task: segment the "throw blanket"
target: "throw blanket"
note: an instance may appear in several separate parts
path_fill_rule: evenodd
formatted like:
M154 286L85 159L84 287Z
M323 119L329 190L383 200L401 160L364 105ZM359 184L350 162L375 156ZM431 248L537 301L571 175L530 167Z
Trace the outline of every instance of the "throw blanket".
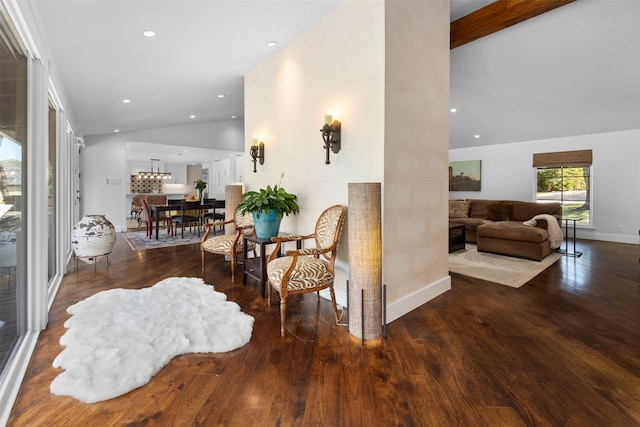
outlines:
M546 220L548 224L549 240L551 249L556 249L560 247L563 239L563 235L562 230L557 220L553 215L547 214L540 214L535 216L531 219L527 221L523 222L524 225L535 226L538 220Z

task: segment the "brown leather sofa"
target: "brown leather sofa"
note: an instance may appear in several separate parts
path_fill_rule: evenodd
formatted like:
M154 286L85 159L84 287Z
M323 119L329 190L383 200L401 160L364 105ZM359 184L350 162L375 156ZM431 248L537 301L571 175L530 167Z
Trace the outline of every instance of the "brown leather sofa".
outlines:
M479 252L489 252L537 260L543 260L551 251L547 220L537 220L535 226L522 224L540 214L548 214L554 216L560 226L562 211L560 202L538 203L508 200L492 200L468 199L466 200L451 200L449 204L449 224L465 224L465 238L467 243L476 243Z

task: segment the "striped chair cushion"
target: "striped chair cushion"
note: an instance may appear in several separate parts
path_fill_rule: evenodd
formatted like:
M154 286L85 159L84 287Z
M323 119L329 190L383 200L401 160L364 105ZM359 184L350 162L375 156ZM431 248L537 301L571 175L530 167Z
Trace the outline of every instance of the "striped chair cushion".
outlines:
M321 288L329 285L333 282L334 276L328 269L328 264L325 260L309 256L302 256L298 258L296 266L290 277L287 288L290 291L297 291L306 289ZM293 257L289 256L276 258L267 265L267 275L270 283L280 292L280 285L284 274L291 264Z
M336 238L337 228L340 222L339 221L343 212L341 207L337 206L326 211L319 219L316 228L316 240L318 248L329 248L334 242L334 238Z
M235 238L235 235L219 235L208 239L202 243L202 249L208 252L217 253L231 253L232 249L233 242ZM243 244L244 240L243 238L239 238L237 246L237 252L243 251ZM250 241L249 242L247 250L251 251L255 249L255 243Z

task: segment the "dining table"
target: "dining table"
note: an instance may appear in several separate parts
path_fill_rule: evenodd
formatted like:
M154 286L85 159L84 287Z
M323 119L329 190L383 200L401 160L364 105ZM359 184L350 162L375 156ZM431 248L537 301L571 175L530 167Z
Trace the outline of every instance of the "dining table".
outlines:
M155 239L158 240L159 238L159 222L160 216L162 212L180 211L180 205L170 204L164 205L151 205L150 208L155 220ZM213 209L213 203L201 203L199 207L198 207L200 222L202 222L203 215L201 214L206 210Z

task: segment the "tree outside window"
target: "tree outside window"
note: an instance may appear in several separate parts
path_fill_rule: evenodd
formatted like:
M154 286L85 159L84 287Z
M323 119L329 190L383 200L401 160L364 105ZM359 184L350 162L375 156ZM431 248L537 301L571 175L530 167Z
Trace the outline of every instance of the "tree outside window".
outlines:
M576 224L591 225L591 187L590 183L591 169L590 165L583 167L559 167L537 168L537 193L536 202L555 201L562 203L562 214L564 218L574 218L578 220Z

